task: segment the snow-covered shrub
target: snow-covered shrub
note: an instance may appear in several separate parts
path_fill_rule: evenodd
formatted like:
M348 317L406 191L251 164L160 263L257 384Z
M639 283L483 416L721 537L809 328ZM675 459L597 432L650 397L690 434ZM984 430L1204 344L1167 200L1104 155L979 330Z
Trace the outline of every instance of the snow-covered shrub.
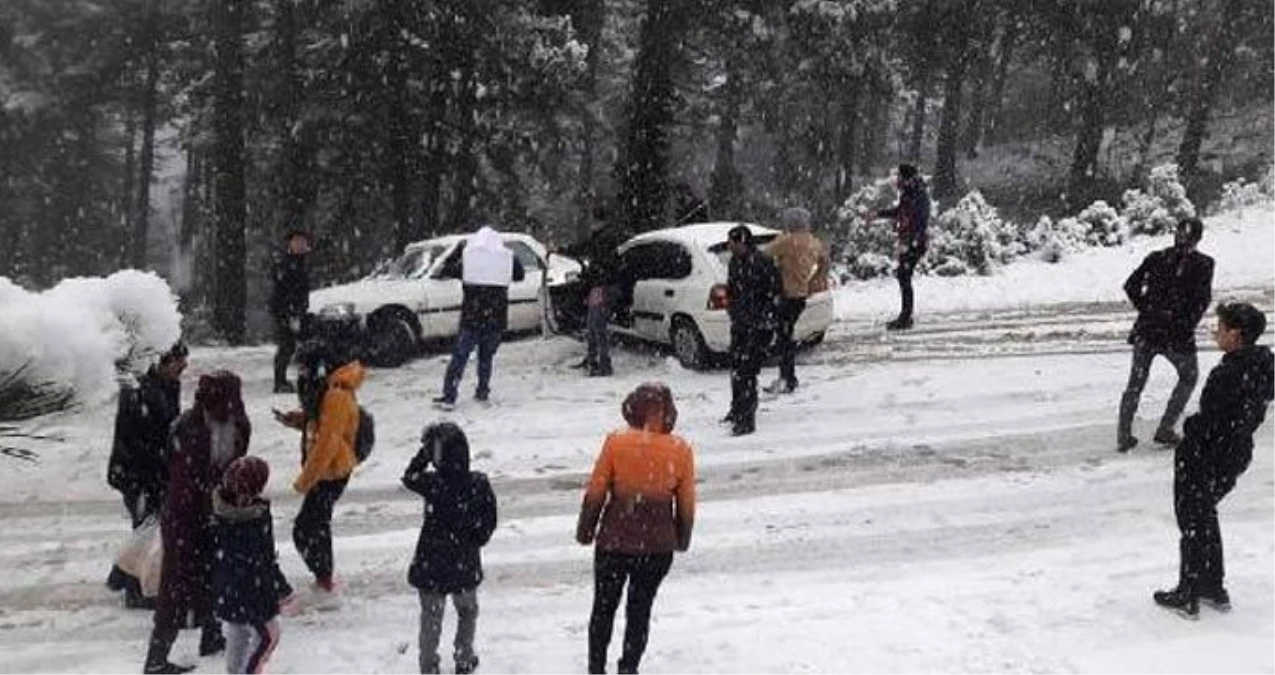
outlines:
M1085 228L1076 218L1065 218L1056 222L1047 216L1042 216L1033 228L1026 233L1026 238L1030 247L1041 260L1052 263L1058 262L1068 255L1084 246L1085 242Z
M1222 193L1216 208L1217 212L1240 210L1246 207L1271 201L1275 194L1275 166L1268 170L1263 178L1255 182L1247 182L1242 176L1234 181L1225 183L1222 188Z
M1145 190L1128 190L1121 196L1124 208L1122 214L1132 233L1151 235L1171 232L1179 221L1196 215L1196 209L1187 196L1185 188L1180 181L1178 166L1172 162L1152 168L1147 180Z
M954 207L931 219L928 269L939 275L954 275L967 272L988 276L996 265L1007 263L1024 250L1015 227L1001 219L996 209L987 203L979 191L973 191L961 199Z
M837 211L837 228L832 236L840 253L839 257L850 274L859 279L866 279L887 274L892 270L896 232L892 222L874 217L864 218L862 214L874 214L879 210L889 208L897 202L898 194L891 178L886 178L864 186L850 196Z
M113 393L117 362L136 372L180 338L180 318L175 297L166 282L153 273L125 270L104 278L71 278L40 294L28 291L0 276L0 316L4 316L4 330L0 331L0 372L22 372L34 382L50 383L72 389L81 400Z
M1124 243L1129 235L1128 224L1118 212L1104 201L1097 200L1075 217L1085 234L1085 240L1088 245L1113 246L1118 246Z

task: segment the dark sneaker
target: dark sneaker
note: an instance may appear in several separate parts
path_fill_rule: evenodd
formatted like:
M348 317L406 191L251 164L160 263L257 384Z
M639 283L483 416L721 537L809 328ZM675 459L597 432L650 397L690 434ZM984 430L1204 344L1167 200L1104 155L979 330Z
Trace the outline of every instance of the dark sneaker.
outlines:
M211 656L219 653L225 650L226 644L225 638L218 628L217 632L206 631L201 636L199 648L199 656L204 657Z
M144 668L144 673L148 675L154 674L159 675L174 675L188 673L195 669L195 665L184 666L165 661L161 663L147 663Z
M797 387L797 382L784 380L783 378L778 378L765 388L765 392L772 394L785 394L792 393Z
M891 331L898 330L906 330L913 327L913 322L911 318L899 317L886 323L886 329Z
M1181 442L1182 438L1176 432L1171 429L1161 429L1156 431L1153 437L1154 442L1163 445L1176 446Z
M106 581L106 585L109 590L116 591L124 590L129 587L130 575L124 572L117 566L113 566L109 573Z
M455 665L455 672L459 675L466 675L474 673L479 664L479 658L475 655L469 660L465 660L457 659Z
M489 392L475 392L474 396L474 400L480 402L488 402L489 398Z
M1220 612L1227 612L1231 610L1231 604L1228 592L1223 587L1213 591L1201 591L1199 594L1199 600L1204 604Z
M732 425L731 436L741 436L754 433L755 429L755 425L754 424L737 421Z
M1175 588L1168 591L1157 591L1153 593L1153 599L1155 603L1165 608L1173 610L1185 618L1194 620L1198 618L1199 612L1199 598L1195 595Z
M455 408L455 400L445 396L440 396L432 399L433 405L437 408L450 411Z
M1137 438L1132 436L1124 439L1118 440L1117 444L1116 451L1122 453L1126 453L1131 449L1137 446L1138 442Z
M591 364L590 360L586 357L580 361L569 366L573 369L581 369L590 368Z
M280 382L275 382L273 389L273 393L278 394L291 394L296 393L296 388L292 383L285 381Z
M125 589L124 602L125 609L154 610L156 605L155 599L146 597L139 591L132 588Z
M588 377L608 377L613 375L613 369L609 366L598 366L588 368Z
M719 420L718 423L722 425L729 425L733 426L736 422L735 416L729 412L728 414Z

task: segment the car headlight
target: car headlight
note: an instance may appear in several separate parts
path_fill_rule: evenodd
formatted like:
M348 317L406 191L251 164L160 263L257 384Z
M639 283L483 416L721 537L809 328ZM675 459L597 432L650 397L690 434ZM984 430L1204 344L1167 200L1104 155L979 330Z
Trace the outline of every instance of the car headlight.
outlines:
M323 306L318 313L320 317L335 318L349 318L357 316L354 303L336 303Z

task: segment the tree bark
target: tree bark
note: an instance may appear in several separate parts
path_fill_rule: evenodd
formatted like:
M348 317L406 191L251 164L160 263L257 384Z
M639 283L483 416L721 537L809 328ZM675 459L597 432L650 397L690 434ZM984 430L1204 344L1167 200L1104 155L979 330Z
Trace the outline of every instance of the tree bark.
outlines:
M147 10L146 25L144 29L146 49L146 75L141 99L142 134L137 185L137 196L134 205L132 244L130 263L133 268L145 269L147 265L147 250L149 230L150 200L150 189L154 172L154 151L157 110L157 90L160 65L159 61L161 40L160 31L159 0L149 0Z
M135 235L133 225L135 197L135 186L137 170L136 151L136 141L137 131L136 116L131 104L131 97L125 95L123 115L125 126L125 160L120 215L120 229L121 241L126 243L118 247L118 265L122 268L129 266L132 258L132 251L135 247L132 242Z
M1012 14L1006 19L995 59L995 72L993 78L992 90L985 114L986 124L983 133L984 142L991 143L1001 139L999 134L1003 123L1002 116L1006 84L1010 67L1021 30L1017 16Z
M296 0L276 0L278 44L277 59L281 88L279 93L277 132L280 149L278 163L278 190L280 201L278 228L277 234L281 236L288 230L303 227L307 203L302 185L304 171L301 150L298 138L300 121L298 117L301 103L301 90L297 62L297 20L295 8Z
M862 82L856 78L845 84L837 121L839 136L837 147L836 174L834 198L837 205L843 203L848 196L853 183L855 162L856 131L860 94Z
M244 17L247 4L244 0L215 0L214 5L214 172L214 277L213 322L218 335L232 345L241 345L245 338L246 264L245 223L246 215L245 192L245 150L244 131L246 119L244 108L242 40Z
M739 199L740 177L734 161L735 145L738 135L738 121L742 99L742 87L739 70L736 65L737 55L731 54L727 60L727 80L723 87L723 99L721 107L720 122L717 132L717 152L709 194L711 211L720 218L731 219L740 217Z
M595 174L596 135L601 111L597 103L598 73L606 13L605 0L586 0L573 18L573 23L579 26L580 36L589 49L586 59L586 66L582 84L581 128L581 149L577 201L580 206L576 226L581 235L587 234L590 220L591 208L597 200Z
M933 189L936 196L941 198L955 195L958 190L958 182L956 159L958 140L962 93L966 69L966 60L963 54L959 54L949 62L945 83L944 102L936 150L936 162L933 181Z
M638 53L635 60L626 145L621 160L621 204L625 228L634 233L665 227L669 191L667 183L668 160L667 155L669 129L673 122L673 103L672 60L677 58L682 27L678 26L675 13L675 0L647 0L647 11L640 30Z
M1235 34L1241 22L1236 20L1242 8L1242 0L1225 0L1223 10L1215 16L1210 39L1206 39L1207 59L1198 66L1188 91L1186 123L1176 160L1182 177L1189 186L1197 180L1201 147L1207 133L1207 125L1222 81L1232 61L1235 48Z

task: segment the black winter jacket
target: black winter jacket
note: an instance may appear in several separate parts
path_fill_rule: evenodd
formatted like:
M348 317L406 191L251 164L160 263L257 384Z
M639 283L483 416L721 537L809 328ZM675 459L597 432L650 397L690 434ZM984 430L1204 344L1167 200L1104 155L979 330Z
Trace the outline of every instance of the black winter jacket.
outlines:
M483 473L470 471L468 448L462 445L443 446L438 468L428 469L430 448L423 448L411 462L402 479L402 485L424 497L424 517L414 556L409 569L408 580L413 587L430 593L451 594L475 588L484 580L480 550L489 540L497 525L497 501L487 477Z
M732 255L728 267L728 313L734 326L746 326L761 330L773 327L775 300L780 290L780 277L776 266L770 258L754 249L744 256Z
M479 330L496 328L502 331L507 330L508 322L509 286L464 284L462 288L462 301L460 327ZM525 269L520 260L515 256L513 260L512 280L516 282L525 279Z
M1184 438L1177 451L1178 470L1197 470L1202 466L1208 466L1217 478L1231 483L1247 469L1252 457L1253 435L1263 422L1269 402L1275 398L1275 360L1269 347L1259 345L1244 348L1224 355L1220 363L1210 373L1200 396L1198 412L1187 418L1184 424Z
M108 484L122 494L131 497L145 495L156 510L162 502L167 480L167 450L171 425L180 414L180 381L162 378L153 367L137 381L137 386L121 387L115 422L114 439L108 465Z
M1194 352L1196 348L1194 336L1195 329L1210 304L1214 261L1208 256L1196 251L1183 253L1174 246L1150 253L1125 282L1124 289L1129 299L1138 311L1138 316L1129 337L1130 344L1142 341L1152 348L1175 351Z
M286 320L295 318L300 319L307 314L309 307L310 284L306 256L283 252L274 254L272 261L272 278L273 284L269 302L269 311L274 318Z
M931 201L924 183L919 177L905 181L902 185L898 204L891 208L878 211L877 216L884 218L893 218L896 222L896 236L898 244L906 249L924 251L928 244L928 224L931 213Z
M280 602L293 592L278 565L269 502L261 498L245 506L234 506L221 497L220 490L215 490L213 500L217 555L213 579L216 617L227 622L260 625L278 616Z

